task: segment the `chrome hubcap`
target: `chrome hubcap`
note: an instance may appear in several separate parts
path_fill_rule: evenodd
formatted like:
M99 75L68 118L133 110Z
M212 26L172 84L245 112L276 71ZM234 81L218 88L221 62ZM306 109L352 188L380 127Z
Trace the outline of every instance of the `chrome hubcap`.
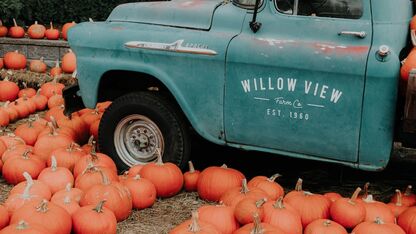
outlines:
M157 156L157 149L163 154L164 144L163 136L157 125L151 120L145 116L137 114L126 116L121 120L116 127L114 134L114 144L119 157L125 163L130 166L151 162L156 160Z

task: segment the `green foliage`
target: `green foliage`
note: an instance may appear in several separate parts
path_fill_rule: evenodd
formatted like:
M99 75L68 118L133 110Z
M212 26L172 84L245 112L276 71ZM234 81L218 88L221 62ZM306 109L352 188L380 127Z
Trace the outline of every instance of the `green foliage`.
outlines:
M96 21L101 21L106 19L114 7L120 4L130 2L137 2L139 1L127 0L0 0L0 19L4 20L6 25L12 25L12 18L18 19L19 24L31 25L35 20L43 24L48 25L51 20L56 24L64 25L64 23L73 21L78 22L86 21L90 18ZM148 0L140 0L144 2Z

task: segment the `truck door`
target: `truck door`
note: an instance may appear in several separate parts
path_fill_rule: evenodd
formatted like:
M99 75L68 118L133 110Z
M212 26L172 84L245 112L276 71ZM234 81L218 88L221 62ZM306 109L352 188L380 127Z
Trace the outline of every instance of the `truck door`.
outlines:
M263 1L256 20L263 25L256 34L249 28L249 23L252 19L252 10L248 10L241 34L232 40L228 50L226 63L225 114L225 132L227 142L262 148L267 151L278 151L304 156L354 162L358 161L358 149L364 86L367 60L371 44L372 30L369 0L324 1L298 0L292 5L290 0ZM315 2L327 2L320 5Z

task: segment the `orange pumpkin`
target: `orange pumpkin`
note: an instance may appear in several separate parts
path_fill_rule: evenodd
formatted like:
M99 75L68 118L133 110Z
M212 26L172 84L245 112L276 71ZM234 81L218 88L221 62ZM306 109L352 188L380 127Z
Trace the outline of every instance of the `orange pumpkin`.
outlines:
M234 209L234 215L238 222L243 225L254 222L253 217L254 214L258 214L261 221L263 219L264 215L264 210L263 205L268 200L264 198L259 200L258 200L251 198L245 198L243 199L237 203Z
M7 111L2 108L0 108L0 127L4 127L8 126L9 122L10 124L10 120L9 113Z
M59 148L66 147L67 147L74 141L69 136L64 134L60 134L57 132L55 127L50 124L49 127L49 133L43 136L41 132L34 146L34 153L40 156L45 162L49 159L51 152Z
M62 95L62 91L64 87L65 89L65 85L61 84L62 83L57 82L57 77L55 77L52 81L45 83L41 86L41 89L40 94L48 98L48 99L52 96L56 94Z
M35 143L39 134L42 129L38 127L37 129L33 124L33 121L29 120L26 124L19 125L14 131L15 135L23 139L27 145L29 145L33 146Z
M348 234L348 233L345 228L341 225L333 221L326 219L319 219L310 223L305 229L304 234L313 234L317 233L322 234Z
M373 199L372 195L368 195L366 199L363 199L363 203L365 207L366 211L366 216L365 221L372 222L377 218L379 218L384 221L382 222L389 223L395 223L395 217L393 213L390 209L386 204L382 202L376 201Z
M104 206L105 199L97 203L97 205L90 205L82 207L76 211L72 217L73 225L73 233L99 233L116 234L117 226L117 220L113 212L109 209ZM91 222L92 219L95 222Z
M365 207L362 203L357 201L357 197L361 190L362 189L358 187L350 198L341 198L337 200L331 205L330 210L330 214L333 220L340 224L346 228L353 228L360 223L364 221L366 215L366 211Z
M112 170L108 168L103 167L95 166L91 163L83 172L76 177L75 184L75 188L81 189L81 190L85 192L90 188L94 186L94 185L101 184L103 180L102 177L104 174L108 181L113 182L118 182L118 177L116 173Z
M12 26L9 30L8 35L13 38L23 38L25 34L25 32L23 28L23 27L18 26L15 19L13 17L14 26Z
M55 66L56 67L51 68L50 72L50 76L53 77L58 76L62 74L62 70L60 66L59 65L59 60L57 60Z
M47 103L49 109L53 108L54 107L64 105L64 100L62 96L63 95L56 94L52 96L51 96L48 101L48 105Z
M222 233L228 234L232 233L239 228L239 224L234 215L234 209L230 207L223 205L205 205L198 208L199 220L213 225L216 229Z
M9 183L15 185L25 180L24 175L23 177L23 172L28 172L32 178L37 178L40 173L45 167L45 163L36 157L32 157L27 154L25 154L20 157L12 158L8 159L10 160L5 161L2 170L2 174L4 179Z
M1 81L0 82L0 101L2 102L9 101L13 101L18 97L19 89L19 88L16 83L9 81L7 78Z
M141 169L140 173L142 177L147 179L151 181L155 185L157 192L157 196L165 198L167 197L171 197L179 193L182 188L183 184L183 175L181 171L178 166L170 162L166 163L163 162L161 153L158 150L157 162L152 162L147 164Z
M280 197L284 195L284 190L282 186L275 182L276 179L281 176L281 175L277 173L268 178L264 176L257 176L251 179L248 184L249 188L251 187L255 187L260 189L266 192L269 197L273 200L275 200Z
M72 173L73 170L75 165L82 157L86 155L76 143L71 143L68 147L64 148L66 147L59 148L54 151L50 154L55 156L58 165L62 167L68 168ZM52 162L50 159L46 162L48 166L51 166Z
M197 190L200 197L205 200L212 201L219 201L221 197L225 192L231 188L237 187L241 187L241 182L245 177L240 171L230 168L228 168L225 164L221 167L213 166L209 167L203 170L200 175L198 181L197 186Z
M102 183L93 186L85 192L85 195L80 202L81 206L91 205L96 204L102 200L106 200L105 206L114 212L116 217L117 221L121 221L127 218L130 214L132 210L132 199L128 188L120 183L116 182L110 182L105 174L101 172L102 179Z
M38 177L38 180L44 182L50 189L52 193L53 194L58 191L64 189L68 183L74 184L74 178L71 172L68 168L62 167L58 167L57 162L55 156L52 155L51 158L52 163L50 167L43 170L41 172Z
M140 172L144 165L142 164L138 164L140 165L136 165L132 167L128 170L128 174L127 172L128 177L133 177L133 179L136 175L140 174Z
M45 73L47 69L47 65L44 63L43 58L42 56L40 59L36 60L32 60L29 65L30 71L40 73Z
M416 207L411 207L409 208L398 216L397 223L407 234L416 234Z
M65 188L65 189L57 191L52 197L51 200L53 203L54 201L58 202L62 200L66 197L69 197L70 199L75 201L79 203L83 196L84 196L84 192L81 190L77 188L73 188L71 183L68 183Z
M17 223L21 220L27 220L28 223L33 224L37 224L43 226L52 233L59 234L70 234L71 230L71 223L72 225L71 217L66 210L52 203L50 203L46 200L39 202L34 201L30 202L24 205L15 211L11 217L10 222L12 224Z
M133 204L133 208L140 209L144 209L150 207L155 203L156 199L156 194L157 194L155 186L150 181L146 179L141 177L140 175L135 175L137 176L128 178L122 182L129 190L132 198Z
M195 211L193 212L192 213L192 218L180 224L171 230L170 230L169 234L218 234L222 233L213 226L213 225L200 220L196 211Z
M54 201L50 201L54 204L60 206L60 207L65 209L71 216L80 208L79 202L73 199L72 200L70 196L67 196L62 199L59 200L55 199Z
M318 219L325 219L329 218L329 209L332 203L327 198L322 195L318 194L313 194L305 191L301 194L289 196L284 197L284 201L291 205L301 215L302 223L303 227L306 227L310 223Z
M58 40L60 35L59 30L54 28L52 22L50 22L50 28L45 31L45 37L49 40Z
M67 40L67 36L68 30L72 27L76 25L77 24L73 21L71 22L66 23L63 25L62 32L62 36L64 40Z
M401 78L403 81L407 81L409 77L409 74L412 69L416 68L416 51L414 48L408 55L402 66L400 70L400 74Z
M32 154L31 152L33 148L33 147L26 145L15 145L8 148L4 152L2 156L2 161L5 162L9 159L14 158L20 157L25 154L27 154L31 157L39 157L37 156Z
M23 82L23 84L24 88L20 90L19 89L18 95L19 99L21 97L27 96L26 97L30 98L36 95L36 90L33 88L31 88L27 87L27 86L26 82Z
M301 217L297 211L291 206L283 201L283 197L281 195L276 202L271 201L266 202L263 207L264 209L264 223L270 224L279 228L287 234L302 234L303 227L302 226Z
M7 36L8 32L8 28L7 27L3 25L2 21L0 19L0 37L4 37ZM1 65L0 67L1 69Z
M7 209L10 217L17 209L18 209L24 205L32 201L41 202L44 198L41 197L37 195L33 195L30 191L33 184L31 183L27 183L23 193L18 193L10 194L4 203L4 205Z
M48 100L47 97L40 94L41 90L42 89L37 89L39 90L35 93L37 94L33 96L32 99L34 102L36 106L36 110L41 111L41 110L45 110L47 105Z
M0 58L0 69L2 69L4 65L3 58Z
M258 188L252 187L254 188L249 189L247 184L247 180L245 178L242 180L242 184L241 187L239 187L231 188L224 193L221 197L220 200L223 204L229 206L234 207L242 200L246 198L252 198L256 200L258 200L264 198L270 199L270 198L265 191Z
M408 207L403 205L402 202L402 195L400 191L400 190L397 189L395 190L396 194L396 201L395 203L391 202L386 205L391 209L391 210L396 218L408 208Z
M43 199L49 200L51 198L52 194L49 188L44 182L37 180L33 180L29 173L25 172L23 174L26 180L21 182L15 186L13 188L9 193L9 195L18 194L23 194L28 184L32 184L29 191L32 196L37 196Z
M416 205L416 193L415 195L412 191L412 185L408 185L403 193L401 197L401 202L403 206L412 206ZM397 203L399 194L397 192L391 199L390 203Z
M37 23L39 22L35 21L35 23L29 27L27 33L28 31L28 36L32 39L43 39L45 35L46 27L42 25Z
M73 73L76 69L76 57L74 53L69 48L68 53L67 53L63 56L61 62L62 60L62 71L66 73Z
M9 216L8 211L6 207L2 205L0 205L0 230L7 226L9 223Z
M101 153L97 153L95 150L95 142L94 145L91 149L90 153L84 156L75 164L74 169L74 177L77 178L91 163L95 166L103 167L108 168L114 172L116 175L117 173L117 168L114 162L108 155Z
M410 29L412 30L416 30L416 16L413 16L413 17L410 22Z
M22 54L20 54L17 50L13 52L7 52L4 56L4 64L6 68L11 69L18 70L27 68L26 67L26 57Z
M358 225L352 230L351 234L361 234L380 233L403 234L406 234L404 230L399 226L393 223L385 223L382 219L378 218L377 218L373 221L367 221L363 222ZM411 232L407 232L407 234L412 234Z
M190 161L188 162L189 166L189 171L184 173L184 187L186 191L196 191L197 189L197 184L200 171L196 170L195 169L193 164L192 161Z

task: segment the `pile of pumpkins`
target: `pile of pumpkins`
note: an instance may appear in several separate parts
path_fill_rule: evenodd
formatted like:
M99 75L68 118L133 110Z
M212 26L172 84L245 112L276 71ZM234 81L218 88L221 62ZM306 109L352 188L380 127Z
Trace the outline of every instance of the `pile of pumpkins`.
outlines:
M62 73L66 73L70 74L76 72L76 57L70 48L68 51L62 58L61 67L58 59L53 67L49 70L49 76L54 77L60 76ZM24 54L19 53L19 51L15 50L17 51L7 52L4 56L4 58L0 58L0 69L4 68L14 70L19 70L26 69L27 65L27 60ZM46 73L48 68L42 57L39 59L34 59L30 61L29 66L29 70L33 72L40 73Z
M31 39L43 39L45 38L49 40L58 40L62 36L63 40L67 40L67 35L68 29L76 25L75 21L71 22L65 23L62 28L61 34L58 29L53 27L53 23L51 21L49 30L43 25L36 22L30 26L27 31L27 36ZM0 37L23 38L25 37L26 33L23 27L18 25L15 19L13 19L14 26L9 28L5 27L0 19Z

